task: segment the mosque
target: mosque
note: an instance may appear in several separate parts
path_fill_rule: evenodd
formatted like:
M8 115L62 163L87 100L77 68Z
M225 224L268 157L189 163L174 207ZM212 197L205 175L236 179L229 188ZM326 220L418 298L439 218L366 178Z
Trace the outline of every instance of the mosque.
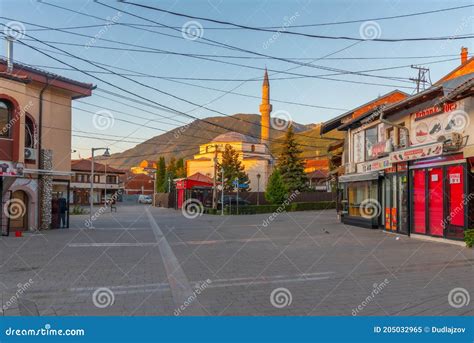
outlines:
M235 151L239 152L239 157L250 180L250 192L265 191L268 179L272 171L274 160L269 150L270 140L270 114L272 110L272 106L270 103L270 85L267 71L265 70L264 78L262 88L262 102L260 106L261 120L261 140L236 132L229 132L219 135L209 142L205 144L200 145L199 153L195 155L193 159L186 161L187 165L187 177L200 173L211 178L214 178L214 159L216 154L219 162L226 145L231 145Z

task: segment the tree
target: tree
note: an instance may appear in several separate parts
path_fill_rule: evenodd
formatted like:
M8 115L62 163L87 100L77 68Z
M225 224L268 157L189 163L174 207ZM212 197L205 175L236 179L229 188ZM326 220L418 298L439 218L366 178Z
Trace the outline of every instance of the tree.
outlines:
M276 167L269 178L265 194L265 199L273 204L282 204L286 199L288 194L288 190L285 184L281 174L278 168Z
M304 169L304 163L300 156L302 151L296 141L295 135L292 126L290 126L286 133L282 147L282 151L278 159L277 166L289 193L296 191L303 191L307 190L307 178Z
M217 163L218 177L218 181L222 180L222 167L224 171L224 191L231 191L234 189L233 180L238 179L240 185L247 185L247 187L242 187L241 190L244 191L248 191L250 190L248 186L250 181L240 160L238 152L234 149L228 143L222 153L221 162Z
M177 162L175 157L172 157L169 162L166 168L166 172L164 185L166 190L165 192L171 191L173 188L173 182L172 182L177 176Z
M166 164L165 159L164 157L160 157L157 164L156 176L156 192L161 193L166 192L166 187L165 183L166 179Z
M186 170L184 160L185 159L181 158L176 162L176 177L178 178L182 178L186 177Z

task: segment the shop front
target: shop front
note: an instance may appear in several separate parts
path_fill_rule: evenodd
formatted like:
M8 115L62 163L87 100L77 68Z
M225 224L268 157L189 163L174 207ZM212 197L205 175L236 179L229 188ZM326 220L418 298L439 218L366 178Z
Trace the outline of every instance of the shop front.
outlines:
M377 171L367 173L343 175L339 178L339 186L341 187L342 197L341 206L342 204L341 218L342 222L349 225L353 225L375 229L381 225L380 187L382 182L383 174Z
M468 227L468 207L470 199L467 164L461 153L438 158L413 162L410 166L410 175L412 191L411 196L413 207L411 212L412 224L411 222L412 233L460 240L464 239L464 232Z

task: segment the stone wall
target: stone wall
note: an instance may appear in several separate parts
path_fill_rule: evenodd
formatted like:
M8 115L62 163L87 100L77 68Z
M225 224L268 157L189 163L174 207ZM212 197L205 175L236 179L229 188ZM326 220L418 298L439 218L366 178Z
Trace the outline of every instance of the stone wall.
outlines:
M52 199L53 177L50 175L39 175L40 207L40 216L41 220L40 227L41 230L45 230L50 229L52 221ZM41 149L41 164L40 169L45 170L52 170L53 164L53 153L51 149Z

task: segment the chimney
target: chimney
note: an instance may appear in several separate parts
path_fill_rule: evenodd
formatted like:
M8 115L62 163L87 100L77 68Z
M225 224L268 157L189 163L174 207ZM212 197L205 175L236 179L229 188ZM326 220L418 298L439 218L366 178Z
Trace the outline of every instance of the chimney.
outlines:
M463 63L467 62L468 56L468 48L466 47L462 47L461 50L461 64L465 64Z
M13 40L15 40L11 37L7 36L5 39L6 44L6 48L7 66L7 72L10 73L13 71Z

